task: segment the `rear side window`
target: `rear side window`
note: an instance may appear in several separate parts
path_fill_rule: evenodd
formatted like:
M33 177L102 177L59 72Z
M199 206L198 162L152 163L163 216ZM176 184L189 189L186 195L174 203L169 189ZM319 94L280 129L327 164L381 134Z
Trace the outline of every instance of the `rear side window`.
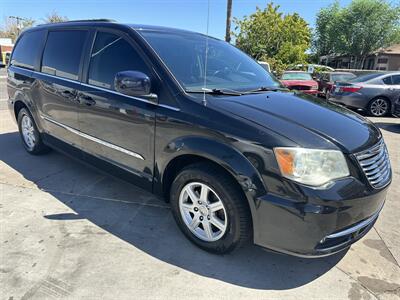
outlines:
M34 70L36 64L39 60L41 54L41 50L45 37L45 31L43 30L37 31L27 32L22 35L17 44L12 55L11 64L17 66Z
M84 45L87 35L87 31L79 30L69 30L64 31L53 31L49 32L43 55L41 71L44 73L61 77L74 80L78 80L79 68Z
M400 85L400 75L393 75L392 78L392 84L395 85Z
M88 80L89 84L109 89L114 89L114 79L116 74L121 71L139 71L144 73L150 75L149 69L138 53L128 42L118 35L102 32L97 32L96 39L92 50L91 57Z
M392 78L393 77L389 76L382 79L382 80L385 84L390 85L392 84Z

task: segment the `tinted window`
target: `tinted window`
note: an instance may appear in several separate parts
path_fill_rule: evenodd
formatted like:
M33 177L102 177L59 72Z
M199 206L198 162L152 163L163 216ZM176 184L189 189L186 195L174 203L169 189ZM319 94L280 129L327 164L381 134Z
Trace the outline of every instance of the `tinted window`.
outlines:
M332 81L347 81L356 77L355 75L351 74L333 74L331 75L332 77Z
M95 44L92 51L89 72L89 84L111 89L114 89L114 79L116 74L121 71L129 71L129 70L142 72L148 75L151 75L146 65L139 55L127 41L117 35L109 33L99 32L96 36Z
M14 65L31 69L34 69L35 63L39 57L41 53L41 48L43 44L45 36L45 32L43 30L39 31L28 32L24 33L19 40L14 50L12 57L11 64Z
M392 78L392 84L395 85L400 85L400 75L393 75Z
M392 83L392 78L393 77L389 76L382 79L382 81L386 84L391 85Z
M42 65L42 72L45 73L74 80L78 79L80 61L85 40L87 35L87 31L70 30L68 31L57 31L49 32L43 56Z

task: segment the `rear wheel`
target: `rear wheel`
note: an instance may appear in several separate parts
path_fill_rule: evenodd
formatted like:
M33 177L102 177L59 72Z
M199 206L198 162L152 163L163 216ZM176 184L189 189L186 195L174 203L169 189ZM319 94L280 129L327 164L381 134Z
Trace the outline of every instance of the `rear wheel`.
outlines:
M45 145L44 145L36 125L33 118L30 113L26 108L22 108L18 114L18 123L19 131L23 144L25 148L28 153L36 155L46 153L51 149Z
M388 100L384 98L376 98L371 101L368 108L369 113L371 116L380 117L387 115L390 109L390 105Z
M201 248L207 251L220 254L227 253L233 250L244 243L252 233L251 218L250 212L247 204L247 200L243 198L238 186L228 175L211 164L197 164L188 167L182 170L175 179L171 187L171 205L174 217L182 232L194 243Z

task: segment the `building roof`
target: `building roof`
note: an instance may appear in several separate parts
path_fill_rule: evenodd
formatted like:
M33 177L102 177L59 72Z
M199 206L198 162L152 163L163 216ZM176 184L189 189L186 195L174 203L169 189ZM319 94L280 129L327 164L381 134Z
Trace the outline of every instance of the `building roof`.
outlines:
M377 50L376 53L383 54L400 54L400 44L395 44L388 47L384 48L382 48Z

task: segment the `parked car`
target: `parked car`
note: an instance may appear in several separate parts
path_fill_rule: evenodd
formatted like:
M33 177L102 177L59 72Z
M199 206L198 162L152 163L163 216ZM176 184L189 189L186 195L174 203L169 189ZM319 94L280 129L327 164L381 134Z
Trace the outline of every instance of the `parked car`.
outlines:
M341 82L345 82L356 77L357 76L352 73L348 72L324 72L319 76L318 83L318 88L320 96L325 97L323 98L329 99L331 93L334 86L335 82L339 81Z
M306 94L317 95L318 93L318 83L312 78L311 74L306 72L300 71L285 71L282 76L281 79L282 84L288 88L292 90L297 90L302 92Z
M395 72L391 73L374 73L357 77L346 82L337 82L334 90L329 99L330 101L344 105L353 108L366 110L371 116L380 117L385 116L391 113L392 104L395 103L398 98L400 91L400 72Z
M17 41L8 70L9 110L17 122L23 146L29 154L42 154L53 148L128 180L170 202L175 221L188 239L201 248L214 253L227 253L250 239L256 244L277 251L305 257L328 255L347 248L370 230L381 211L392 175L387 149L379 129L357 114L319 99L288 91L255 61L228 43L200 34L176 29L90 20L41 25L24 31ZM209 60L205 69L205 56Z

